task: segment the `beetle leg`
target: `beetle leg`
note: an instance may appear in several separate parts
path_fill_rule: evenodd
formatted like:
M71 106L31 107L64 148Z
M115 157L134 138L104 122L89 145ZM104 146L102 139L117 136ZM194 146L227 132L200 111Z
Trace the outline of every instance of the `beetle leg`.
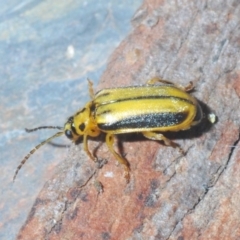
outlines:
M88 148L87 138L87 134L83 135L83 144L84 150L90 158L94 161L95 161L95 157L91 154Z
M175 147L173 148L178 148L178 149L182 155L185 155L185 153L181 147L180 148L179 144L175 143L169 139L164 136L163 134L154 132L142 132L143 135L147 138L152 140L156 140L163 141L165 145Z
M162 78L155 77L153 78L149 80L148 80L146 84L151 85L153 85L160 82L160 83L164 83L173 85L175 84L170 81L161 79Z
M88 80L88 84L89 94L91 99L94 100L95 96L93 88L93 83L90 79L86 79Z
M186 92L188 92L194 89L194 87L193 82L190 81L188 85L184 87L180 85L174 83L170 81L161 79L157 77L155 77L153 78L149 80L148 80L146 84L151 85L153 85L160 82L161 83L169 84L173 85L182 90Z
M130 179L130 167L128 161L122 157L115 151L113 147L114 141L114 135L110 133L107 133L106 136L106 142L108 147L110 151L118 161L119 163L124 165L124 168L125 172L124 176L126 179L128 183Z

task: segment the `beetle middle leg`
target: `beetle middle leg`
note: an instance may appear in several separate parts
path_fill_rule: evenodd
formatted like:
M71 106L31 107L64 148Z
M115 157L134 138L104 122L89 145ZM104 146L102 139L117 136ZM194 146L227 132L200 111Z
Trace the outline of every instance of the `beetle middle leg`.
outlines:
M151 140L154 140L163 141L165 145L175 147L173 148L178 148L178 149L182 155L185 155L185 153L183 149L178 145L180 144L175 143L169 139L164 136L163 134L154 132L142 132L143 135L147 138Z
M151 85L153 85L160 82L161 83L169 84L173 85L182 90L186 92L188 92L194 89L194 87L193 82L190 81L188 85L184 87L180 85L174 83L170 81L161 79L162 78L155 77L153 78L149 80L148 80L146 84Z
M115 151L113 147L114 141L114 135L110 133L107 133L106 136L106 142L109 149L112 154L113 154L120 164L124 165L125 174L124 178L125 177L127 181L128 183L130 179L130 167L128 161L122 157Z

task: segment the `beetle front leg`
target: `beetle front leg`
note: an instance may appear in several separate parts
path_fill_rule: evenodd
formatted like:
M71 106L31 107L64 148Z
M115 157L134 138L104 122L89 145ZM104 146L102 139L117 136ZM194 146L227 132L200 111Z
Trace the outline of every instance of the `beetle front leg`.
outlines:
M86 133L84 136L83 134L83 144L84 150L90 158L94 161L96 161L95 157L91 154L88 148L87 137Z
M115 151L113 147L114 141L114 135L110 133L107 133L106 136L106 142L109 149L112 154L113 154L120 164L124 165L124 168L125 172L124 176L126 179L128 183L130 179L130 167L128 161L122 157Z
M155 77L153 78L149 80L148 80L146 84L151 85L153 85L160 82L161 83L169 84L173 85L182 90L186 92L188 92L194 89L194 86L192 82L190 81L188 85L184 87L180 85L174 83L170 81L161 79L162 78Z
M169 139L164 136L163 134L154 132L142 132L143 135L147 138L151 140L156 140L163 141L165 145L175 147L173 148L178 148L178 149L182 155L185 155L185 153L183 149L178 145L180 144L175 143Z

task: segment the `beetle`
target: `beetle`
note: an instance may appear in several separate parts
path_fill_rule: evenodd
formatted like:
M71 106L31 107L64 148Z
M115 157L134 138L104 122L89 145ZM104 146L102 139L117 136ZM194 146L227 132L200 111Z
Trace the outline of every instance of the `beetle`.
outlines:
M55 138L65 134L71 140L76 143L82 136L84 150L91 159L95 161L96 159L89 151L87 141L89 137L97 137L102 133L106 134L105 140L109 150L124 167L125 171L125 177L129 182L130 174L130 166L128 161L122 156L114 150L114 135L129 133L140 132L148 139L162 141L167 145L179 149L182 154L185 154L180 146L164 136L163 132L176 132L182 130L186 130L200 123L203 117L203 112L197 100L187 92L193 90L193 84L191 83L186 87L180 86L168 81L157 78L153 78L144 85L104 89L94 94L92 83L89 79L89 91L91 99L82 109L69 118L63 127L53 126L44 126L32 129L26 129L27 133L41 129L50 128L55 128L61 130L32 149L21 162L17 168L13 179L14 181L20 169L32 154L40 147Z

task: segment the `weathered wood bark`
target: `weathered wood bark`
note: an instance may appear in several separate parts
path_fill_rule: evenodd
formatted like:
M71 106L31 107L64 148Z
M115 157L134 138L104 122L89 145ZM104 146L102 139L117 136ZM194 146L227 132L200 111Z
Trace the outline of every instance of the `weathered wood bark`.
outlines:
M186 86L192 80L196 86L193 94L204 104L218 116L218 122L210 127L204 124L194 129L184 132L171 134L171 138L182 146L187 153L183 157L178 151L153 141L146 140L139 135L130 137L124 135L119 138L122 151L131 164L131 182L127 185L123 176L123 168L117 165L113 156L109 153L105 144L99 146L99 142L91 142L90 149L97 148L96 155L109 161L100 170L88 159L82 149L82 145L72 146L69 157L60 167L58 172L45 186L39 195L26 223L20 231L18 239L163 239L240 239L240 233L240 156L239 151L240 99L240 2L236 0L188 1L173 1L149 0L144 2L133 19L134 30L121 44L112 55L107 68L101 79L98 89L109 87L143 84L150 78L158 76Z

